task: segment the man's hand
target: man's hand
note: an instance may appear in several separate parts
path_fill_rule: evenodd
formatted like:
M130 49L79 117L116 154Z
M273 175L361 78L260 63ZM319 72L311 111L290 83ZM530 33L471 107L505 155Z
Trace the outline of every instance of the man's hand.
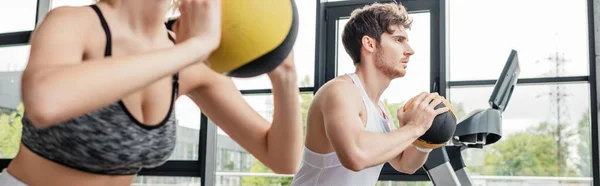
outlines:
M441 103L444 99L442 96L438 97L439 93L421 93L421 94L413 98L410 108L406 109L406 112L404 111L406 106L400 107L397 111L397 119L399 120L400 128L410 126L415 130L417 130L420 135L422 135L429 129L432 124L433 120L436 116L449 110L449 107L440 108L436 110L435 107ZM425 163L429 154L428 150L420 150L414 146L410 146L394 158L389 162L392 166L392 167L398 171L409 174L413 174L417 170Z
M431 127L433 120L436 116L450 110L450 108L446 107L435 109L435 107L441 103L445 99L437 93L428 93L424 92L413 98L412 106L405 111L404 107L407 105L400 107L397 111L397 119L399 120L400 126L408 125L412 125L416 126L417 132L423 134ZM433 99L437 97L437 99Z

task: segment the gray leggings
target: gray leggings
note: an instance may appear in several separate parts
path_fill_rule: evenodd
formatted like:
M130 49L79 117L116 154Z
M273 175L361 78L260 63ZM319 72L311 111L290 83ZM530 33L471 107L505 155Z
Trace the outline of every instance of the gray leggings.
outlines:
M26 186L28 185L24 183L19 180L10 174L8 173L6 169L4 169L0 175L0 186Z

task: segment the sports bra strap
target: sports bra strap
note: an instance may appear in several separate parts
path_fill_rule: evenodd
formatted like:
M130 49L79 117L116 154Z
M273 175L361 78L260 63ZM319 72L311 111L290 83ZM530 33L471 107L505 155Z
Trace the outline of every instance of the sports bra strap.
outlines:
M104 56L106 57L112 55L112 38L109 26L104 16L96 4L93 4L89 6L95 11L99 18L103 29L105 33L106 37L106 43ZM179 78L178 73L177 73L173 75L173 83L177 83ZM168 38L174 43L176 42L169 32L167 32Z
M113 55L112 54L112 48L111 50L112 42L111 33L108 25L102 13L96 4L89 5L94 9L100 20L102 26L106 35L106 44L104 57Z

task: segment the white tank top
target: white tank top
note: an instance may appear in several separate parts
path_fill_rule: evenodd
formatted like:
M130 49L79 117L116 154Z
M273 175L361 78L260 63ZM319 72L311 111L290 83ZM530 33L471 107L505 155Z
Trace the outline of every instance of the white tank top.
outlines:
M303 154L303 160L298 171L295 175L291 186L298 186L336 185L345 186L349 185L364 186L375 186L381 171L384 164L377 165L357 172L348 169L343 166L339 160L335 152L324 154L316 153L305 147ZM385 133L390 131L390 127L388 123L389 116L385 116L380 115L376 106L369 98L356 74L347 74L352 78L354 83L361 91L363 102L366 108L366 121L365 130L377 133ZM386 113L385 108L381 101L377 105Z

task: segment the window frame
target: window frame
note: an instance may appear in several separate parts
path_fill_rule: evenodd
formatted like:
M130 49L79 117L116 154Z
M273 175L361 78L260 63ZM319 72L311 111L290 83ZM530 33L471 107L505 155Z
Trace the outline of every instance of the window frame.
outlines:
M597 51L596 45L600 44L600 30L595 30L595 28L599 26L594 24L596 22L600 23L600 6L600 0L587 0L588 38L588 47L589 75L585 76L571 76L549 77L527 78L519 78L516 85L547 84L580 83L589 83L590 107L590 113L591 147L592 171L593 185L600 185L600 175L599 136L600 129L598 123L598 118L600 114L598 111L598 98L600 94L597 90L597 87L600 86L600 74L596 73L598 67L596 63L600 62L600 55L597 59L595 54L600 53L600 51ZM475 80L469 80L447 81L447 87L443 87L443 89L472 87L483 86L494 86L497 80L489 79L477 79Z
M315 91L337 75L336 49L337 19L348 16L354 9L359 8L369 3L376 2L397 2L394 0L385 0L381 1L373 0L346 0L344 1L324 2L317 5L318 14L317 37L315 57ZM441 88L446 86L445 63L446 59L445 50L445 33L441 32L445 29L445 2L436 0L406 0L400 2L409 9L409 13L430 12L430 74L430 86L433 91L440 91L440 95L445 95L445 90Z
M598 123L598 118L600 114L598 107L600 107L598 103L598 97L600 97L600 93L597 89L600 84L600 74L596 73L600 69L600 65L596 64L600 62L600 47L596 46L600 44L600 25L596 25L596 23L600 24L600 0L587 0L588 35L589 73L590 94L591 124L590 128L591 132L592 160L592 167L593 185L600 185L600 142L599 138L600 132L600 126Z
M585 76L571 76L549 77L525 78L519 78L516 85L547 84L580 83L589 83L590 107L590 121L591 139L592 179L593 185L600 185L600 143L599 139L600 127L598 124L598 118L600 114L598 111L599 104L598 103L598 98L600 94L597 90L597 87L600 86L600 74L596 73L599 69L600 66L596 65L600 60L600 55L597 59L595 54L600 54L596 45L600 44L600 30L595 29L600 25L595 25L595 23L600 23L600 0L587 0L588 38L588 47L589 75ZM475 80L469 80L447 81L447 87L443 88L443 89L472 87L483 86L494 86L497 80L489 79L477 79Z

